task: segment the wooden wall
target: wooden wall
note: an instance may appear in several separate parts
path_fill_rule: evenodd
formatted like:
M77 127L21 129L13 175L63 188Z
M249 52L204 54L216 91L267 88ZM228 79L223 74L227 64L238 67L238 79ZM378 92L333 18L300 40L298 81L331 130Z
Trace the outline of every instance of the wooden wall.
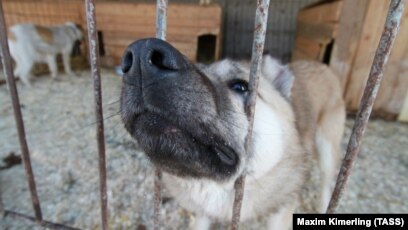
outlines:
M336 72L342 84L344 96L348 110L354 113L358 108L360 102L384 25L390 2L381 0L339 0L308 7L300 12L298 18L298 30L293 58L294 60L303 59L311 59L326 62ZM401 28L384 73L384 78L374 108L375 115L393 119L400 113L408 88L408 8L406 8Z
M212 4L218 4L222 9L222 35L220 43L220 48L221 56L225 57L243 59L250 59L252 41L253 37L254 17L256 5L256 0L211 0ZM268 24L265 47L271 54L285 62L289 61L292 55L292 51L295 43L296 23L296 17L298 10L307 5L320 0L271 0L268 19ZM148 3L155 4L157 0L110 0L111 2L142 3ZM181 3L198 5L199 0L170 0L169 5ZM78 1L76 0L50 0L54 2L63 1ZM26 1L24 0L3 0L3 2L12 1ZM39 2L44 0L29 0L32 2ZM97 0L98 3L107 0Z
M225 58L244 59L249 60L251 55L251 46L253 39L254 19L257 0L211 0L211 4L217 4L221 6L223 13L222 19L223 23L222 27L221 56ZM265 49L272 55L278 58L284 62L289 62L292 55L292 51L295 43L296 25L296 17L298 10L305 6L320 0L271 0L269 10L267 31L265 45ZM180 3L199 4L199 0L170 0L168 5ZM119 2L144 2L154 4L158 0L115 0Z
M146 3L124 2L107 1L98 1L96 6L97 24L98 29L102 34L105 53L103 57L102 63L109 66L118 65L124 50L130 43L138 39L149 37L155 37L156 4ZM168 19L167 40L190 59L195 61L197 54L198 36L209 34L216 36L215 58L219 57L221 38L221 9L218 5L204 6L200 6L196 4L171 4L168 8ZM80 24L84 29L86 26L84 4L84 0L41 0L37 1L25 0L3 0L6 21L8 26L18 23L33 23L41 25L53 25L60 24L70 21Z
M81 1L73 0L58 0L50 1L40 0L36 1L22 0L3 0L3 8L6 20L8 26L19 23L32 23L42 25L52 25L61 24L70 21L83 25L84 22L82 13L84 12L83 8L83 4L81 4Z
M155 37L156 4L143 4L102 2L97 4L97 17L98 29L103 32L103 38L107 55L112 57L116 60L120 59L124 49L128 45L136 39L151 37ZM196 60L197 50L197 43L199 35L211 34L217 36L217 45L216 49L219 50L221 34L221 7L214 5L203 7L198 5L178 4L170 4L168 8L168 17L167 40L191 60ZM220 52L216 52L217 59Z

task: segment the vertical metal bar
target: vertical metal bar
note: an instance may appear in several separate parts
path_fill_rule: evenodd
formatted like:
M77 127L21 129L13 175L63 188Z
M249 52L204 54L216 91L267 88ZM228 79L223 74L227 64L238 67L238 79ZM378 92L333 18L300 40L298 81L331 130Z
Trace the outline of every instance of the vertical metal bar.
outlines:
M166 40L167 20L167 12L168 0L157 0L156 13L156 37L163 40ZM161 183L162 173L160 169L156 168L155 170L154 185L154 220L153 222L154 230L158 230L160 227L160 218L161 194Z
M399 28L405 5L405 0L391 0L390 7L387 17L383 33L378 47L375 56L364 93L361 101L360 106L348 145L346 154L344 158L330 202L326 213L334 213L338 205L338 202L342 194L350 176L353 164L359 151L363 136L378 92L383 75L384 66L386 65Z
M254 118L255 109L259 79L259 71L261 66L265 40L267 20L268 18L269 0L257 0L257 6L255 20L254 35L254 39L252 49L251 65L250 69L249 84L249 94L246 106L246 112L249 120L249 124L248 133L246 137L245 144L246 151L248 155L253 155L252 142L252 138ZM235 196L234 200L232 221L231 228L232 230L236 230L239 228L240 214L244 192L245 182L245 175L242 175L236 180L234 188L235 188Z
M161 182L162 174L161 170L156 168L155 170L154 183L154 214L153 225L153 229L156 230L160 229L160 216L161 198Z
M3 215L4 217L4 211L5 213L4 209L2 197L2 187L0 183L0 215Z
M156 19L156 37L163 40L166 40L167 20L167 11L168 1L166 0L157 0Z
M33 207L35 214L35 218L37 223L41 223L42 219L42 215L39 198L37 193L35 180L31 164L29 150L26 139L24 124L21 111L17 88L16 87L15 80L13 72L13 67L8 45L7 33L7 29L2 5L2 1L0 0L0 37L1 49L0 49L2 58L4 71L9 89L13 107L14 115L18 133L23 162L28 183Z
M106 163L105 146L104 128L103 119L102 96L101 82L100 71L100 64L97 32L95 12L95 0L86 0L85 2L87 22L88 36L89 50L91 69L93 80L94 89L95 109L97 129L96 135L98 147L99 159L100 194L101 210L102 230L108 230L108 218L107 183Z

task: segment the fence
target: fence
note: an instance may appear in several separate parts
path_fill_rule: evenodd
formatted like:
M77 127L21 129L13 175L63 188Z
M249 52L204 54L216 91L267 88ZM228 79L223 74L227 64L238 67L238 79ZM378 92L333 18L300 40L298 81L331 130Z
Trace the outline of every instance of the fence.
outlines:
M392 0L383 33L375 57L350 139L347 150L327 212L332 213L336 211L339 199L343 192L359 149L370 114L382 79L384 66L386 65L391 49L399 28L401 18L405 5L405 0ZM6 217L13 217L19 219L25 219L36 223L41 226L54 229L77 229L62 224L49 222L43 219L30 159L29 149L27 143L18 94L12 70L12 64L8 47L6 28L2 5L0 3L0 39L3 65L12 102L24 166L30 191L32 204L34 211L34 217L23 214L10 210L5 210L0 201L0 209ZM107 205L105 145L102 106L101 86L99 60L98 42L95 18L95 0L85 0L88 31L89 51L94 88L97 140L99 156L101 219L102 230L108 229L108 209ZM250 73L249 97L246 107L250 124L245 145L248 155L251 151L250 146L254 111L256 100L256 94L259 77L258 73L262 57L269 6L269 0L258 1L256 13L254 36ZM245 183L245 175L241 175L234 185L236 190L233 211L231 229L238 229L240 211ZM157 37L165 40L166 30L166 16L167 0L157 0ZM160 182L161 174L160 170L156 169L155 177L154 222L154 230L160 227L159 214L161 194Z

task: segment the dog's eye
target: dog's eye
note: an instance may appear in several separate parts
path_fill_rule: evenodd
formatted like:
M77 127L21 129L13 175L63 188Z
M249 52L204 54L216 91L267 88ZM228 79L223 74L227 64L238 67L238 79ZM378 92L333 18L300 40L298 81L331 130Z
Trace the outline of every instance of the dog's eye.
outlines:
M229 85L230 89L240 94L245 94L247 93L249 89L248 88L248 83L246 81L242 80L233 80Z

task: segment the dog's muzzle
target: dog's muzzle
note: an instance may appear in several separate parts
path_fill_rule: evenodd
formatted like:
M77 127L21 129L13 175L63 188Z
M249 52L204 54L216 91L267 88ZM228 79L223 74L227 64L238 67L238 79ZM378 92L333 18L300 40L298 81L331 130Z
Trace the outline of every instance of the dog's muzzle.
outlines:
M200 178L201 177L223 180L235 173L239 163L238 155L228 142L218 135L218 119L216 90L208 78L201 72L176 49L166 42L158 39L151 38L140 40L131 44L125 51L122 61L121 67L124 74L121 101L121 115L127 131L135 138L154 164L165 171L179 176Z

